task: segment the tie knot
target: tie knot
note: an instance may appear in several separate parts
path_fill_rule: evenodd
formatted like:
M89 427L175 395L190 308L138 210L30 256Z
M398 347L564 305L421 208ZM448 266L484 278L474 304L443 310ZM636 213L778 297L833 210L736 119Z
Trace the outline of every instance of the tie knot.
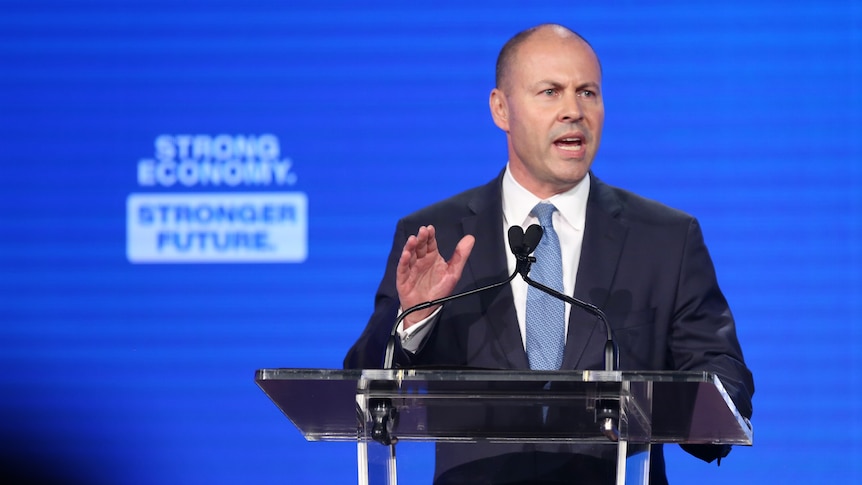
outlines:
M540 225L544 228L553 227L552 220L552 215L557 209L553 204L547 203L539 203L532 209L532 214L539 219Z

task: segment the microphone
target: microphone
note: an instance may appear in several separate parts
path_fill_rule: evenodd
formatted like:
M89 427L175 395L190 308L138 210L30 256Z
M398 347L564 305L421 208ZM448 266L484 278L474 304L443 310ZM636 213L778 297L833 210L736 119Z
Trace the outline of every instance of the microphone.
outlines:
M542 230L540 226L534 224L528 227L526 234L520 226L513 226L509 228L508 235L510 250L516 257L516 271L524 277L529 273L530 265L537 260L529 255L534 251L542 237Z
M534 224L528 228L526 234L520 226L513 226L508 229L508 240L511 252L518 258L529 256L535 249L542 236L542 231L540 226Z
M384 355L383 370L392 369L397 335L397 328L407 316L417 311L425 309L454 300L479 293L487 290L499 287L509 283L517 276L519 272L517 268L514 272L502 281L445 297L417 304L403 311L398 317L390 332ZM526 249L526 239L522 230L518 235L516 230L513 235L513 228L522 229L516 225L509 229L508 236L510 247L517 247L522 248L521 252ZM541 236L541 230L539 227L539 236L532 245L526 255L533 251Z
M604 371L616 371L618 367L618 350L614 339L612 330L603 311L594 305L564 294L533 280L528 276L531 264L537 260L529 255L537 246L543 234L541 226L533 223L528 229L517 246L513 244L513 230L520 231L520 226L514 226L509 229L510 248L518 261L516 272L520 273L526 283L558 299L583 309L599 318L604 325L607 335L607 339L604 349ZM516 234L514 241L518 239Z

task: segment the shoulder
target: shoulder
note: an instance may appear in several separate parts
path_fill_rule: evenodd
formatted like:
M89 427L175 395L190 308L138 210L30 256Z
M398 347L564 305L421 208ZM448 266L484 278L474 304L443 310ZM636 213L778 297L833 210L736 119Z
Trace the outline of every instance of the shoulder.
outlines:
M481 212L492 204L496 204L501 207L500 176L489 182L489 183L469 189L425 207L402 218L400 223L410 228L431 224L438 226L452 223L461 219Z
M687 227L697 221L692 215L652 199L647 198L627 190L607 184L594 177L592 183L595 188L590 195L590 202L594 208L607 212L624 223L632 225L661 226L683 226Z

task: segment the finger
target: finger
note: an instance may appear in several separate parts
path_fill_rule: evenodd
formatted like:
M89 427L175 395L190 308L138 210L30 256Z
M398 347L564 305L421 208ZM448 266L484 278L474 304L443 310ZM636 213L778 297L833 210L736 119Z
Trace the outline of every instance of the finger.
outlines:
M396 281L400 283L406 281L412 266L415 260L415 251L417 243L417 239L416 236L410 236L406 242L398 262L396 272Z
M428 239L426 247L426 254L432 254L439 253L436 237L436 230L433 225L427 226L428 232Z
M427 253L428 239L429 235L429 231L426 226L421 226L418 231L416 237L415 254L417 259L423 258Z

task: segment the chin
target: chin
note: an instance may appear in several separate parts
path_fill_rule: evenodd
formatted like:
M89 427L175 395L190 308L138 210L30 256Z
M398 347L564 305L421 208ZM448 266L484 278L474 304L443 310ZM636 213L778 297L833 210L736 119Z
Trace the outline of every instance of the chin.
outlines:
M561 182L566 185L575 185L581 181L587 174L589 170L589 165L584 167L578 167L577 169L569 170L558 174L557 179Z

